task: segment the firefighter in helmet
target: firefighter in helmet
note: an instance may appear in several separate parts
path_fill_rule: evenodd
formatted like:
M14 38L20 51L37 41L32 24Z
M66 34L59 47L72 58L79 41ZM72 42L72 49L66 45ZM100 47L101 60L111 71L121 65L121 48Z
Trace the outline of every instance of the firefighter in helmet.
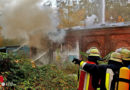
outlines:
M121 54L117 52L113 52L110 57L109 61L108 62L108 68L110 68L115 72L119 70L123 65L122 63L122 59Z
M86 52L88 56L87 59L86 63L85 61L82 61L78 59L74 58L72 62L76 63L74 64L79 64L83 70L89 73L91 78L92 75L92 83L91 81L93 89L90 90L96 90L98 87L99 78L99 74L98 65L97 67L98 62L96 61L101 60L102 60L100 54L99 50L95 47L93 47L91 48Z
M124 66L127 67L130 65L130 50L126 49L127 48L122 48L122 51L121 49L120 53L122 56L122 61Z
M94 64L98 64L97 60L98 62L98 60L102 60L101 57L99 50L95 47L91 47L86 53L88 54L88 58L87 56L88 62L89 62L93 64L94 62Z
M129 71L130 67L130 50L129 50L126 48L121 48L119 53L121 54L122 58L123 67L121 68L120 69L118 82L118 86L117 86L119 90L130 90L130 77L129 79L130 73Z
M120 53L116 52L113 52L111 55L109 60L108 63L107 69L111 69L113 71L113 77L112 75L113 80L111 81L111 85L110 90L115 90L115 85L118 80L119 76L119 71L122 66L123 66L122 62L122 58ZM111 74L112 74L112 73L108 73ZM107 78L107 77L106 76L106 78Z
M75 59L72 61L76 64L79 64L82 68L84 70L92 74L93 78L93 81L91 81L95 83L93 83L93 87L98 88L96 87L100 87L100 90L106 90L105 83L106 75L106 71L108 68L112 69L113 72L117 74L114 74L114 78L116 79L113 79L112 84L113 84L112 88L114 88L115 84L119 69L120 69L121 66L122 68L122 62L120 53L114 52L113 52L110 57L109 62L108 60L108 65L99 65L93 64L86 62L76 59ZM98 62L97 61L97 60L101 60L99 53L97 53L93 52L95 53L90 53L88 56L88 61ZM89 59L89 56L90 54L90 57L94 57L95 58L96 56L96 59ZM100 82L99 84L99 80L100 78ZM93 50L96 51L98 50ZM112 90L114 89L110 89Z

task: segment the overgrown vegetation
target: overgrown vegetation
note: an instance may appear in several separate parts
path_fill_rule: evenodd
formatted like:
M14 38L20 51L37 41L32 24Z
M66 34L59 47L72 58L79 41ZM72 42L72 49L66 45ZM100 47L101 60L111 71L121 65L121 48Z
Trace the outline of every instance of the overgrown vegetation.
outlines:
M77 88L79 72L79 68L78 65L73 64L68 61L65 62L61 65L56 65L58 64L53 65L49 65L37 66L33 63L32 64L32 60L23 55L15 55L4 53L0 53L0 73L4 78L4 82L6 83L10 82L14 84L13 85L4 87L4 88L8 88L8 90L13 89L15 89L14 88L18 90L27 89L33 89L38 90L36 89L49 90L76 90ZM100 64L106 64L109 57L111 53L106 56L103 58L107 61L106 62L102 61L98 63ZM87 58L87 56L85 53L81 52L80 54L85 58Z
M71 66L66 66L66 68L59 69L56 65L50 65L36 66L37 67L32 66L31 60L26 58L22 58L21 56L15 56L4 53L0 53L0 58L1 56L0 63L0 73L4 78L4 82L13 82L13 84L14 85L5 87L6 88L8 87L9 90L12 88L19 89L17 90L28 89L34 89L51 90L76 90L77 88L77 81L73 75L73 74L71 76L70 72L68 73L67 73L66 69L71 70L73 71ZM75 71L71 73L74 73L75 73L76 69L73 70ZM64 72L65 70L66 72Z

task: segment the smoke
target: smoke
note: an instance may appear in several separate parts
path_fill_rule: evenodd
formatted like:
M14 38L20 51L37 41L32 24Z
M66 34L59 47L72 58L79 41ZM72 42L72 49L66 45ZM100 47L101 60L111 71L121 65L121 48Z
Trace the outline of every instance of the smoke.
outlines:
M64 38L66 34L66 32L62 30L59 30L55 32L51 32L47 35L49 35L49 39L50 39L55 42L59 43L63 42ZM57 36L58 36L58 37L57 38ZM59 38L60 38L60 39L59 40Z
M11 0L0 0L0 10L2 10L2 8L3 8L11 2Z
M122 48L118 48L120 49L116 49L115 52L120 53L122 50Z
M85 21L86 25L93 25L95 22L97 18L97 16L93 14L91 16L87 16Z
M89 0L90 3L92 3L96 0Z
M63 31L59 31L58 32L57 27L59 23L59 21L56 12L51 8L43 6L43 1L41 0L9 0L10 2L9 4L4 2L4 0L0 1L3 2L4 6L2 8L2 14L0 17L0 25L1 25L3 29L2 32L1 32L4 37L4 38L9 39L17 39L21 40L22 38L22 42L28 42L28 45L38 48L42 48L46 47L48 42L49 42L49 39L55 42L59 42L63 41L65 34L65 32ZM48 34L51 33L51 35Z

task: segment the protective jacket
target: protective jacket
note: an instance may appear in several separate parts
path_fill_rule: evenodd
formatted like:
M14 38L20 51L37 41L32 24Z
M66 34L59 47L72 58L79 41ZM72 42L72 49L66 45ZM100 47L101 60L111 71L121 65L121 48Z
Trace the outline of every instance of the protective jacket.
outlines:
M80 64L81 68L88 73L89 73L92 78L91 77L92 83L91 81L92 86L94 89L92 90L96 90L97 87L98 89L98 83L99 79L98 68L96 64L90 64L90 62L83 62L83 60ZM89 90L89 89L88 88L88 90Z
M113 80L112 79L110 90L115 90L115 85L118 81L119 76L119 72L120 68L124 65L120 62L114 61L113 60L109 60L108 65L108 67L106 67L112 69L113 73L114 73Z
M83 69L84 70L88 72L92 75L92 84L94 88L99 88L100 86L100 90L106 90L105 83L105 77L107 66L108 65L102 65L90 64L82 61L80 64L80 65Z

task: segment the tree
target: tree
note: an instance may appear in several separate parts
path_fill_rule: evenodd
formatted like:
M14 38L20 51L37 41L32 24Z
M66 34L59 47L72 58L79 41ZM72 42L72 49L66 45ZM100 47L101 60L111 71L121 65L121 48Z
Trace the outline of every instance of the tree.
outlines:
M85 6L83 5L81 5L81 1L77 2L78 1L69 0L65 0L67 1L57 1L57 7L59 8L59 12L60 22L59 28L70 28L76 26L84 26L84 23L82 23L86 17L86 13Z
M111 23L114 22L126 22L130 21L130 17L129 13L130 7L130 3L128 3L128 0L123 0L121 1L117 0L117 2L113 1L110 2L110 0L107 1L107 0L106 1L106 21Z

